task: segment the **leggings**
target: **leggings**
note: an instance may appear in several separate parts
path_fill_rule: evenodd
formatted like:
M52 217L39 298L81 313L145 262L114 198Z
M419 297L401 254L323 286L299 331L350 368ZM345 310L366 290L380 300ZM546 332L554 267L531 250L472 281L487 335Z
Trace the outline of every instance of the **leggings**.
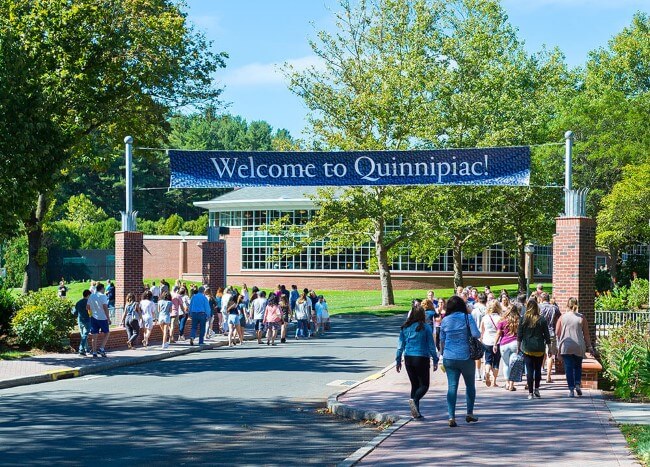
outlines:
M430 366L428 357L416 356L405 356L405 366L411 385L411 391L410 396L414 401L419 411L419 402L428 391L430 383Z
M126 326L126 330L129 343L134 344L139 334L140 328L138 320L134 320L128 319L125 324Z
M524 360L526 371L527 381L529 393L533 393L533 380L534 382L534 389L539 389L541 380L541 370L544 356L533 356L528 354L524 354Z

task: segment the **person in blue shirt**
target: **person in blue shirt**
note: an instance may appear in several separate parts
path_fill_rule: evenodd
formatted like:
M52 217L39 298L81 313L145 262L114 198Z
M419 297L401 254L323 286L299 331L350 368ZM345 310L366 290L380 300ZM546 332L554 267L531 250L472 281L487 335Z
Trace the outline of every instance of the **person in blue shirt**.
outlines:
M202 285L192 297L189 306L189 312L192 320L190 338L190 345L194 345L194 339L196 335L196 328L199 327L199 345L203 345L204 341L205 330L207 317L210 312L210 306L208 298L204 294L205 289Z
M480 333L474 320L469 312L466 304L460 296L454 295L448 300L446 308L446 314L441 323L440 342L444 368L447 375L448 385L447 400L449 420L449 427L456 427L455 414L459 379L462 374L466 388L467 423L479 421L473 414L476 393L475 384L475 362L470 359L469 348L469 332L473 337L480 338Z
M81 356L86 356L88 351L89 351L87 343L89 332L91 325L90 320L90 316L87 310L88 299L91 294L90 290L84 290L82 294L83 298L76 303L72 313L76 316L80 332L80 343L78 353Z
M428 391L430 382L429 359L433 359L433 371L437 370L439 359L433 338L433 331L431 326L425 323L425 311L418 301L412 308L407 319L401 327L396 356L396 370L400 373L402 366L402 356L403 354L407 373L411 384L411 390L409 404L412 416L416 419L422 419L419 402Z

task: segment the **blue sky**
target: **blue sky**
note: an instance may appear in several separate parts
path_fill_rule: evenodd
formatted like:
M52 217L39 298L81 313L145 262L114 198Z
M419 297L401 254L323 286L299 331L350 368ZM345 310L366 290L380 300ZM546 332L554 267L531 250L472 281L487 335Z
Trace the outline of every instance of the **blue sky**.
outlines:
M334 31L334 13L338 8L338 0L187 0L190 20L213 41L215 50L228 52L227 68L217 75L218 84L225 88L223 98L229 105L227 112L244 117L247 121L266 120L275 128L287 128L294 137L304 137L302 131L306 125L307 110L302 101L288 90L283 76L278 71L278 66L287 61L298 68L316 63L308 42L320 30ZM529 52L539 51L543 45L560 48L566 56L567 63L572 66L584 65L590 50L606 46L609 39L631 22L632 15L638 10L650 12L650 0L503 0L502 3L512 24L519 29L519 37L523 39Z

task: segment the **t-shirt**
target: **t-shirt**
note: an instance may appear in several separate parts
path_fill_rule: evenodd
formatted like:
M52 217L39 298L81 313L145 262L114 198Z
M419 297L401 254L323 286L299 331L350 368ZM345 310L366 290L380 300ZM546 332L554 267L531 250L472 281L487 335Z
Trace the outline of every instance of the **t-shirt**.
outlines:
M555 337L555 330L556 324L561 315L559 307L548 302L542 302L539 307L540 311L540 315L544 317L548 324L550 337Z
M182 297L181 295L176 293L172 293L172 306L171 315L174 316L183 315L184 313L182 308L183 302Z
M88 300L88 305L91 311L92 317L98 320L108 320L109 318L104 310L103 305L108 306L108 297L104 294L100 292L96 292L91 294Z
M87 308L88 299L82 298L75 305L75 310L74 314L84 323L89 321L90 317L88 313Z
M320 301L316 303L316 307L315 308L318 316L322 318L322 319L326 319L330 317L329 316L328 306L326 302L320 302Z
M66 286L65 285L61 285L58 289L58 296L61 297L66 297L67 291L68 290Z
M253 319L258 320L262 320L264 317L264 313L266 308L267 302L266 298L259 297L252 302L253 315Z
M158 286L153 286L151 289L152 296L155 297L159 297L160 295L160 287Z
M311 301L307 299L303 303L298 302L295 309L296 319L301 320L309 320L311 313Z
M510 333L508 325L508 321L509 320L505 319L497 323L497 329L502 332L502 337L499 343L500 345L504 345L508 344L517 340L516 328L514 333Z
M264 318L264 322L269 323L279 323L282 319L280 306L276 305L270 305L265 308Z
M496 325L501 319L498 314L486 314L482 320L483 332L483 337L482 341L484 345L492 346L495 344L496 340L497 329Z
M471 313L471 314L475 321L478 327L480 328L481 322L484 317L486 313L487 308L484 304L480 303L477 303L474 307Z

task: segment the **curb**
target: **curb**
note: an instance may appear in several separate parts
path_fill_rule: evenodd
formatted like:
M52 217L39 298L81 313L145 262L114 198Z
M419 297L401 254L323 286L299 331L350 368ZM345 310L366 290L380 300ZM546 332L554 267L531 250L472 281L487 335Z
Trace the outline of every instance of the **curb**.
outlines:
M339 467L350 467L356 464L396 431L401 428L411 420L411 418L389 413L384 413L372 410L366 410L353 407L338 401L338 398L355 388L367 382L381 378L386 373L395 367L395 363L392 363L379 372L368 377L356 384L340 392L332 394L328 397L327 406L331 413L346 418L358 421L371 421L381 424L390 423L391 425L376 436L366 444L353 453L341 462L336 465Z
M132 366L140 364L163 360L206 350L214 349L228 345L227 341L218 342L174 350L159 354L153 355L145 355L128 358L117 360L110 360L101 363L50 371L41 374L12 378L0 381L0 389L6 389L15 387L56 381L66 379L74 378L118 368ZM255 340L255 336L249 336L243 340Z

